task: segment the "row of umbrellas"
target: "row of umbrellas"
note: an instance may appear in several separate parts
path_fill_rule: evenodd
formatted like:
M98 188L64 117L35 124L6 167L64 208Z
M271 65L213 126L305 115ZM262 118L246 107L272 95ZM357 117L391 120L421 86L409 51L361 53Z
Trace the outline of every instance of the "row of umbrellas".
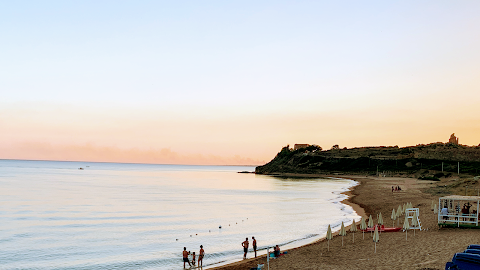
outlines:
M407 203L399 206L398 207L396 212L394 208L392 211L391 217L394 227L395 220L397 220L404 214L406 209L413 208L412 203ZM374 227L374 222L371 214L368 219L368 225L363 216L361 220L360 228L363 232L363 240L364 238L364 231L368 228ZM407 239L407 233L410 228L410 224L409 219L406 214L402 228L406 233L406 241ZM379 240L379 234L378 227L375 227L374 231L372 232L373 242L375 242L375 253L376 251L376 244ZM326 238L328 239L327 247L329 251L329 242L333 237L330 224L328 226ZM343 245L343 236L346 236L347 233L343 222L342 221L340 230L338 235L342 236L342 247ZM353 244L354 242L354 233L358 230L354 219L349 231L353 233ZM418 226L418 217L415 211L412 220L412 224L414 228ZM377 216L377 224L382 225L384 224L383 218L381 212ZM414 236L415 234L415 228L414 230Z

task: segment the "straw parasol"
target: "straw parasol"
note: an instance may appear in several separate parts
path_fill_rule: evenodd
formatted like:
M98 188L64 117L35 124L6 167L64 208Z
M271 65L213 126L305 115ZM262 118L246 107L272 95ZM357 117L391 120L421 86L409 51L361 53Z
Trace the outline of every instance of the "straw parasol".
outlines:
M396 213L397 214L397 218L398 218L402 215L402 210L403 210L401 205L399 205ZM398 224L398 222L400 221L397 221L397 226ZM396 219L398 220L400 219Z
M326 237L328 241L327 242L327 249L329 252L329 242L333 237L332 238L332 233L330 223L328 226L327 233Z
M395 211L395 209L392 210L391 218L393 222L393 223L392 227L396 227L394 225L395 223L396 218L397 220L397 215Z
M418 217L415 211L412 219L412 224L414 228L414 237L415 235L415 228L418 227L419 223L418 225Z
M406 240L408 240L407 237L408 231L410 227L409 223L408 218L409 217L405 216L404 225L403 223L403 228L406 233Z
M375 254L376 252L376 244L379 240L378 226L374 228L376 229L375 230L373 236L373 240L375 243Z
M343 245L343 236L347 235L346 234L346 229L345 229L343 221L342 220L341 228L339 234L340 235L342 236L342 247Z
M352 224L350 228L350 232L354 233L353 234L353 244L354 242L354 234L357 230L356 223L355 224L355 220L354 218Z
M370 228L374 227L373 219L371 215L369 216L368 227ZM372 232L371 233L372 235Z
M365 219L363 216L361 220L360 229L362 230L363 234L363 240L364 238L364 233L367 228L367 223L366 225Z
M379 213L378 220L377 219L377 224L383 225L384 223L383 218L381 213Z

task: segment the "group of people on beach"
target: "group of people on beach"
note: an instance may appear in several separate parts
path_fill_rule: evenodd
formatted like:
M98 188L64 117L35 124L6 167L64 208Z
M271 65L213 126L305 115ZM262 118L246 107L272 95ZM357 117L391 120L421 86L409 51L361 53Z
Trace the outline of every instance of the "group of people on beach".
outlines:
M246 259L246 254L247 256L248 250L249 245L248 236L245 241L242 242L242 246L244 250L244 259ZM255 237L252 236L252 243L255 256L255 259L257 256L257 243Z
M402 189L401 190L400 186L396 185L398 186L392 186L392 192L397 191L401 191Z
M183 255L183 259L184 267L185 269L186 263L188 263L190 267L195 266L196 256L195 252L191 253L192 257L191 263L188 257L190 255L190 251L188 251L187 252L186 247L184 247ZM203 245L200 245L200 250L198 256L198 267L203 267L203 258L205 254L203 247Z

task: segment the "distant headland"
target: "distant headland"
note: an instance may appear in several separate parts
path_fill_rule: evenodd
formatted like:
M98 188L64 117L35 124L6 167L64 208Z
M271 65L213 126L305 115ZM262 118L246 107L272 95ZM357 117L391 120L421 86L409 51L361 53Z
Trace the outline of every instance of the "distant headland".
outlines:
M320 146L312 144L295 144L293 148L288 145L282 148L273 160L262 166L256 167L255 173L260 174L355 174L385 176L407 176L434 180L454 174L463 174L478 175L480 171L480 146L468 146L459 144L459 140L453 133L447 143L439 142L406 147L388 146L341 148L337 145L332 146L329 150L323 150Z

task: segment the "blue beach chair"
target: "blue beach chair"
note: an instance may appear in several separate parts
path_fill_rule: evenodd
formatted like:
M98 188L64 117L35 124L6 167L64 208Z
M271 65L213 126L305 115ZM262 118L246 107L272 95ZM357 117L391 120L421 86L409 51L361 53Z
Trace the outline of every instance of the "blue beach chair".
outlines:
M479 270L480 268L480 256L479 254L467 253L456 253L452 259L452 261L447 263L445 267L445 270Z

